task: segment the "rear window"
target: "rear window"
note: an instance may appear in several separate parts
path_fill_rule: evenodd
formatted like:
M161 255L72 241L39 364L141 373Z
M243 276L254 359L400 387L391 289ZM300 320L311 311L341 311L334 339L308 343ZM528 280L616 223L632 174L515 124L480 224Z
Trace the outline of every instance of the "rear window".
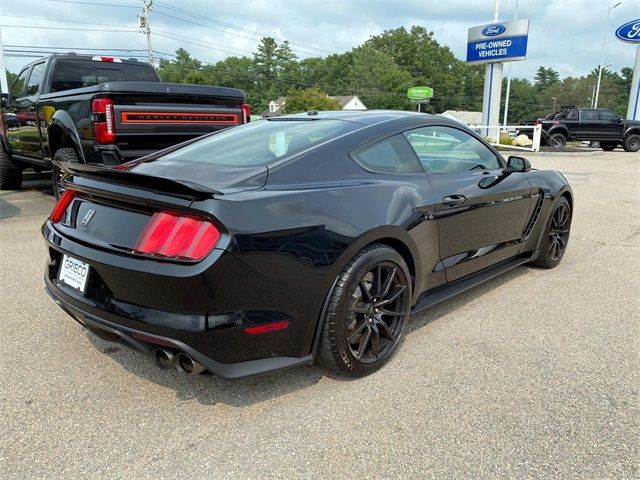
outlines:
M126 63L113 63L89 60L62 59L56 62L55 68L52 79L51 92L58 92L66 90L93 86L105 82L128 81L158 82L159 78L152 67L143 63L138 64Z
M266 165L280 158L300 151L359 128L361 125L355 123L329 119L311 120L291 120L263 120L225 130L191 144L161 157L153 162L157 164L181 162L194 162L204 165L217 165L245 167Z

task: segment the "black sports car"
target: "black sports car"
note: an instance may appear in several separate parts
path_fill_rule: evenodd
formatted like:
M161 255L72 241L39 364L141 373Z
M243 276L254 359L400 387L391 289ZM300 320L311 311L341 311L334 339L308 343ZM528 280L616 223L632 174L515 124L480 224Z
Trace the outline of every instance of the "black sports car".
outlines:
M369 373L384 364L398 348L410 313L419 311L523 263L555 268L567 248L574 199L566 179L559 172L532 170L528 160L511 156L506 163L499 153L468 129L442 117L395 111L313 112L258 121L210 135L114 168L75 164L64 165L66 189L42 229L47 245L46 289L55 301L74 319L104 339L124 342L152 355L158 365L193 373L207 370L224 378L235 378L318 361L333 371L357 375Z

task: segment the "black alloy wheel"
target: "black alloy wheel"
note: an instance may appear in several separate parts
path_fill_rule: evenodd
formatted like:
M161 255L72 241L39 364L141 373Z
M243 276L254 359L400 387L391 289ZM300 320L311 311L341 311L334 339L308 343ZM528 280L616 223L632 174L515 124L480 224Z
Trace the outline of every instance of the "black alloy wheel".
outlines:
M559 264L563 257L569 240L572 215L571 207L566 197L562 196L558 201L553 210L551 215L548 220L546 230L540 244L538 258L531 263L532 265L544 268L554 268Z
M323 331L318 358L326 367L338 373L354 375L365 375L378 369L390 359L400 345L411 307L411 278L403 258L398 252L384 245L372 245L361 250L340 275L329 300L327 312L324 320Z
M549 231L549 255L552 260L557 261L563 256L566 248L570 228L569 221L570 217L569 206L565 202L558 205L551 218L551 223Z
M404 307L408 299L407 294L409 289L404 278L398 272L399 268L390 262L377 263L371 271L367 272L352 293L352 298L349 310L349 318L346 330L346 338L348 347L355 360L365 364L372 363L384 357L390 349L394 346L403 330L404 318L406 314Z
M567 139L566 138L563 134L559 133L556 133L551 135L548 142L550 147L554 148L555 149L561 149L565 148Z
M640 148L640 134L630 134L624 139L623 146L626 152L637 152Z

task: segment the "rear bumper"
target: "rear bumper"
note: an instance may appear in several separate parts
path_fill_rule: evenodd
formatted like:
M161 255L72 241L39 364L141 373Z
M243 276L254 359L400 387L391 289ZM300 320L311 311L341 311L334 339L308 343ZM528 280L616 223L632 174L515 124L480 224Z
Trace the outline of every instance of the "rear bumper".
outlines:
M167 346L186 353L213 373L225 378L235 378L263 373L312 361L323 306L335 277L329 273L284 278L264 276L226 250L215 250L202 262L187 265L141 259L96 248L62 235L47 221L43 227L48 256L45 272L45 283L47 291L60 307L76 320L91 329L111 332L111 336L143 351L149 351L158 346ZM58 278L63 253L89 264L90 273L84 295L60 282ZM276 322L286 320L288 325L285 329L259 334L247 335L245 328Z
M106 320L73 305L64 299L64 294L54 287L49 279L45 277L46 286L45 290L54 301L69 315L86 328L102 338L123 343L130 347L143 353L149 354L154 348L163 347L168 347L187 354L193 359L203 365L210 372L224 379L234 379L263 374L300 365L313 363L314 355L310 354L302 357L275 357L227 364L213 360L187 344L179 340L156 335L150 335L146 332L126 327Z

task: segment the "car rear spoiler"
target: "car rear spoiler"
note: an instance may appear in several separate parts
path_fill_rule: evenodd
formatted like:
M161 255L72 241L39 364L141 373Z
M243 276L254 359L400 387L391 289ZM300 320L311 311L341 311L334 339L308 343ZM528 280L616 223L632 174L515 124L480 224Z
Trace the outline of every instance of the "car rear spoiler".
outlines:
M136 173L131 172L131 171L97 165L61 162L55 162L58 167L67 174L99 180L105 180L124 185L149 189L164 192L171 194L188 195L199 197L209 197L213 195L221 195L224 193L209 187L185 180L173 179Z

